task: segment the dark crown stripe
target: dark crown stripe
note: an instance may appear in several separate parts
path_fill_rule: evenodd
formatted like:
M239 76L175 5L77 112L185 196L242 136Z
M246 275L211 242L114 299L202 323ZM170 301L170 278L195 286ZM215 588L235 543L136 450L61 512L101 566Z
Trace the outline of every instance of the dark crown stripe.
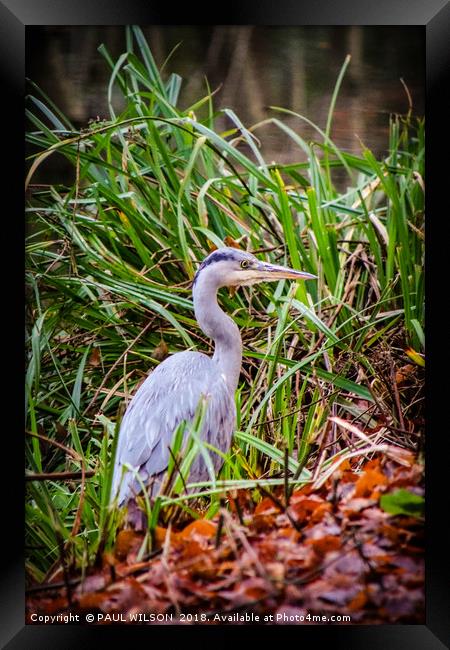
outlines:
M233 259L233 255L228 252L222 251L220 249L210 254L202 263L195 274L193 282L193 286L194 286L199 275L203 269L212 264L218 262L226 260Z

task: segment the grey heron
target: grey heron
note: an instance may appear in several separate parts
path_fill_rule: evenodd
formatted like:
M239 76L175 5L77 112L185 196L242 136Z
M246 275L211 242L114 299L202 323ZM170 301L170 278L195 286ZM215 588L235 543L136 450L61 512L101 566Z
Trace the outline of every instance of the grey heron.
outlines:
M181 422L193 422L202 395L207 399L200 437L224 453L230 448L236 420L235 395L241 369L242 343L238 325L218 306L217 293L220 287L246 286L265 281L311 279L317 278L313 274L261 261L249 253L229 246L214 251L203 260L194 277L192 290L195 316L200 327L208 338L213 339L215 346L213 357L200 352L182 351L169 356L152 371L138 389L125 412L120 428L115 460L111 497L120 506L126 504L142 491L141 483L137 478L138 474L150 497L159 491L168 466L173 434ZM209 479L208 469L203 456L199 453L190 467L189 482L205 481ZM215 472L220 470L223 460L217 453L211 453Z

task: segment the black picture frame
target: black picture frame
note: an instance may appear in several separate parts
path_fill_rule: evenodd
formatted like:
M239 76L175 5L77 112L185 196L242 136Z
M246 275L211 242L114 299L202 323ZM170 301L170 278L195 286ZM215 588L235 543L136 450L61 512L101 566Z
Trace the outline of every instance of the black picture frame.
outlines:
M448 320L440 313L448 295L436 292L445 288L446 277L442 262L448 258L448 240L442 234L448 182L446 165L438 162L445 144L443 137L448 129L448 77L450 50L450 7L447 0L312 0L305 2L261 0L253 6L245 2L227 4L217 8L214 17L200 9L197 15L191 2L176 8L145 0L77 0L0 0L0 60L3 95L2 103L7 112L4 122L3 153L8 162L2 174L2 184L11 206L2 213L8 225L8 249L13 251L13 273L8 273L4 296L8 311L23 292L23 238L24 100L26 28L33 25L162 24L201 24L200 16L208 24L303 25L422 25L426 31L427 115L427 294L427 362L426 625L360 626L296 626L294 639L297 644L328 640L335 647L374 649L402 648L428 650L447 647L450 640L450 593L448 575L450 541L448 522L448 491L449 437L444 415L449 382L444 381L449 369L447 361L444 378L438 379L447 341L441 330ZM4 393L3 410L13 414L11 426L4 428L4 464L10 469L9 477L2 471L3 523L4 549L0 593L1 610L0 641L5 648L68 648L91 647L105 642L112 632L116 643L129 638L131 627L43 626L25 625L23 537L23 437L18 417L22 407L22 376L20 369ZM222 640L227 644L236 628L191 626L187 628L163 626L142 637L142 642L155 641L160 634L171 643L189 643L194 634L197 648ZM13 316L6 310L4 320L10 326L3 340L13 352L16 366L23 344L19 323L16 327ZM266 644L277 642L287 628L264 626ZM238 629L240 637L255 633L255 627ZM146 627L133 627L144 635Z

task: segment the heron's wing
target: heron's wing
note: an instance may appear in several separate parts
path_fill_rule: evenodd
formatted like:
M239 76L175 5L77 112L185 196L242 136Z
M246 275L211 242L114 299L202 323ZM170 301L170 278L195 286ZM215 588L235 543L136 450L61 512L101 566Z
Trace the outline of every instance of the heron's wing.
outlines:
M123 474L123 468L126 464L138 470L144 485L153 476L165 471L168 465L169 447L172 443L173 433L182 420L190 421L194 418L201 396L206 394L208 402L202 434L212 444L223 449L227 448L233 431L235 418L234 405L234 396L228 389L224 377L219 374L213 361L204 354L192 352L182 352L168 358L153 371L139 388L128 407L122 421L117 448L111 496L115 498L120 484L119 505L141 491L140 484L131 471Z

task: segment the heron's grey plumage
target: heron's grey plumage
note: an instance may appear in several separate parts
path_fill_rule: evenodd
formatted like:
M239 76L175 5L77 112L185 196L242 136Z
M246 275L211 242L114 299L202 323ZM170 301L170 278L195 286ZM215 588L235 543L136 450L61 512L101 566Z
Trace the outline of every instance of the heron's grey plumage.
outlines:
M125 463L137 468L145 485L155 476L151 490L154 495L159 489L161 476L167 468L173 433L182 420L192 421L202 394L207 397L207 405L202 432L204 439L220 449L228 448L231 439L235 420L234 389L226 384L224 376L218 372L212 359L202 353L186 351L170 356L148 376L133 398L122 420L117 452L116 473L114 477L113 494L117 492L122 472L121 467ZM138 481L129 470L124 476L120 488L118 503L122 503L142 490ZM208 477L202 455L198 456L191 469L190 481L198 481ZM211 454L217 471L223 462L217 454Z
M284 277L297 278L316 277L309 274L261 262L251 254L232 248L222 248L209 255L201 264L193 281L193 296L195 315L200 326L206 335L215 341L215 351L213 357L197 352L186 351L177 353L164 360L142 383L128 406L121 424L115 462L111 498L118 497L118 504L122 505L141 491L141 485L132 471L123 471L128 466L134 468L152 496L158 492L169 461L169 450L174 432L181 421L192 422L202 396L206 397L207 405L201 433L201 438L225 453L230 447L236 419L234 395L238 383L242 358L242 344L239 330L234 321L221 310L217 302L217 292L220 287L247 284ZM208 480L209 474L202 455L198 454L191 467L189 482ZM218 454L210 453L216 472L220 469L223 461Z

